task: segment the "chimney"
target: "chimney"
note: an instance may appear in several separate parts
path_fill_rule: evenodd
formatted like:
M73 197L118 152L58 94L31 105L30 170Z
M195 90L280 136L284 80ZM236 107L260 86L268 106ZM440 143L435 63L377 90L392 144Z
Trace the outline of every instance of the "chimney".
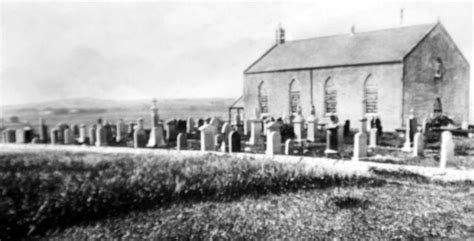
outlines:
M279 44L284 44L285 42L285 31L282 27L280 23L276 31L276 43Z

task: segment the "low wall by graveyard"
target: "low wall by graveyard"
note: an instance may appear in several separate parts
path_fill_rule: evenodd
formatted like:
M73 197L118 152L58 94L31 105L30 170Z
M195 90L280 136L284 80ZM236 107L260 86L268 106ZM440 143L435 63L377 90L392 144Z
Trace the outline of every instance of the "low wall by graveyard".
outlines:
M392 164L376 163L371 162L347 161L325 158L298 156L275 155L271 157L263 154L239 153L227 153L211 151L201 152L203 151L182 150L182 151L162 149L131 148L123 147L107 147L85 146L59 145L35 144L0 144L0 153L13 152L23 153L27 152L50 151L58 151L81 152L126 154L147 155L151 155L155 154L188 157L198 157L208 155L230 156L260 160L272 160L278 162L303 165L309 170L320 170L330 174L346 175L348 176L360 174L369 174L371 168L375 168L390 171L405 171L417 174L428 178L433 181L450 182L469 181L474 182L474 170L458 170L449 168L442 170L438 168L430 167L412 166Z

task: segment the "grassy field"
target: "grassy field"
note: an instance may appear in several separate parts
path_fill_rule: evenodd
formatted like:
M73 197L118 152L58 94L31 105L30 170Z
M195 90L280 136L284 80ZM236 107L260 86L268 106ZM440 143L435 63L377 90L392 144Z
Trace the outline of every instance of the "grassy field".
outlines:
M472 234L472 220L474 207L469 201L473 196L473 182L435 183L425 176L405 171L385 171L372 168L365 171L336 171L330 168L309 168L301 163L285 163L268 160L210 154L195 156L164 154L117 154L58 151L16 152L1 151L0 160L0 239L55 237L59 239L92 237L101 238L170 238L199 239L213 237L233 238L270 237L336 237L340 236L357 237L462 237ZM406 222L420 223L417 227ZM292 227L300 227L294 232Z

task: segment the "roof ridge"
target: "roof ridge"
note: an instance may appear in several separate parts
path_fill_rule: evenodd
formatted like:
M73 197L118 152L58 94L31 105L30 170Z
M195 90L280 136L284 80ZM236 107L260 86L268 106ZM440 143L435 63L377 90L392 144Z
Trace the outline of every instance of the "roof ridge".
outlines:
M419 24L406 26L398 27L394 27L382 29L372 30L361 32L356 32L355 36L356 35L365 34L375 32L379 32L392 30L397 29L409 28L425 26L434 26L438 24L439 23L426 23L424 24ZM334 37L343 36L347 36L350 34L346 33L339 33L341 34L337 34L322 36L313 37L309 38L299 39L288 41L285 42L287 43L291 43L303 41L313 40L317 39Z

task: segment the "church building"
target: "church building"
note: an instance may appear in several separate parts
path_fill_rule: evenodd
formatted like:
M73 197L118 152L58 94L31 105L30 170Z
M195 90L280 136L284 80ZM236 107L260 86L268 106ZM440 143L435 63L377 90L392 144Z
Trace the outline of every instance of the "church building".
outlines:
M288 118L301 110L304 117L308 117L314 107L319 122L328 123L330 115L336 115L340 121L349 120L352 127L358 127L359 119L364 116L370 118L377 115L381 120L384 130L392 131L403 126L412 111L417 118L429 117L434 113L441 113L452 118L457 124L469 119L469 64L441 23L435 23L364 32L355 32L353 28L351 33L338 35L291 41L285 41L285 31L280 27L276 32L276 43L244 71L244 91L243 100L245 117L250 118L254 115L255 109L259 110L262 116L270 116L276 118Z

